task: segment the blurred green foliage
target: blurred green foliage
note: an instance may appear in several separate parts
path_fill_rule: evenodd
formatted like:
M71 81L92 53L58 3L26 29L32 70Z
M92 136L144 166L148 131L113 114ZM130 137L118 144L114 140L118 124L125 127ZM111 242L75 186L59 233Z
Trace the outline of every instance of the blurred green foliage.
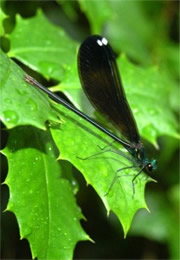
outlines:
M145 259L179 259L179 182L178 135L179 87L178 5L177 1L100 1L96 0L86 1L24 1L18 2L3 0L0 11L0 32L2 53L0 54L2 103L0 116L7 131L2 130L2 147L8 159L9 171L6 181L10 188L10 202L7 208L16 213L22 239L27 238L30 243L32 255L47 258L71 259L77 240L89 239L79 224L79 220L82 216L72 194L78 191L77 179L80 185L77 201L88 221L82 224L85 231L96 242L95 246L89 242L79 243L74 252L74 258L92 258ZM109 164L109 158L92 160L86 163L77 160L76 155L80 146L81 157L87 152L91 155L101 143L98 139L78 128L83 122L64 110L57 107L38 91L27 87L23 80L24 73L18 66L54 90L62 91L70 101L85 111L90 110L82 94L76 71L76 56L78 44L87 36L95 33L105 35L118 55L123 54L118 59L118 63L128 99L133 109L142 136L158 147L160 151L152 151L153 157L158 158L158 168L155 178L159 184L147 184L147 204L151 214L141 209L136 215L127 239L123 241L123 234L118 221L113 214L107 219L105 210L99 199L91 188L86 188L84 181L77 171L78 168L83 174L87 182L91 184L103 201L107 209L113 209L119 204L123 214L116 212L126 232L124 221L128 219L128 227L135 211L144 205L143 191L146 180L137 185L138 203L133 202L127 194L128 201L122 206L125 199L116 187L113 196L106 200L103 195L109 183L106 171L111 168L112 173L119 163ZM14 219L5 212L2 216L2 258L30 258L30 253L27 243L24 252L22 244L18 244L18 232L11 244L8 238L17 225ZM42 197L56 193L57 198L50 199L52 218L47 226L44 212L48 203L41 205ZM47 240L47 234L42 239L42 249L36 236L41 237L36 232L41 224L45 225L52 233ZM2 209L6 208L8 197L7 187L3 185L3 194ZM4 181L7 170L6 158L2 154L2 181ZM27 175L33 170L33 159L39 156L40 160L36 161L36 178ZM61 159L69 160L77 169L73 168L69 162L56 162L58 153L56 145L60 151ZM124 215L135 206L137 206L129 219ZM129 192L130 181L126 180L122 187ZM53 141L49 133L36 128L46 129L50 127ZM74 119L76 123L66 120L65 114ZM42 159L45 163L45 174L40 175L43 166ZM36 193L46 187L49 191L44 193ZM48 177L50 182L41 183L44 177ZM44 120L51 120L51 125L45 125ZM57 171L62 172L63 179L57 176ZM10 61L4 52L15 61ZM9 221L14 223L13 227L8 225ZM60 225L64 230L57 232ZM83 127L92 129L86 123ZM6 142L8 131L10 137ZM52 204L56 202L57 210ZM40 227L44 231L48 232L46 228ZM60 135L64 128L64 136ZM51 169L55 173L51 177ZM46 247L46 255L42 254ZM64 239L59 240L63 233ZM40 212L34 210L37 206ZM26 127L31 124L35 127ZM64 113L59 115L59 110Z

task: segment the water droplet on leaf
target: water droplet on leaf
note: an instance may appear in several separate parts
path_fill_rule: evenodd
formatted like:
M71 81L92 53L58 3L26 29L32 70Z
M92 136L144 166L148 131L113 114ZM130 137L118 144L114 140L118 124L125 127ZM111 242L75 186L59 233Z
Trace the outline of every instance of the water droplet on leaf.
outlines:
M15 124L15 122L16 124L19 118L16 112L11 110L8 110L4 112L4 115L6 122L13 123Z
M27 103L30 107L30 110L33 111L37 110L37 104L31 99L30 98L27 102Z
M7 97L4 101L7 103L10 103L8 104L12 103L10 99L8 98Z

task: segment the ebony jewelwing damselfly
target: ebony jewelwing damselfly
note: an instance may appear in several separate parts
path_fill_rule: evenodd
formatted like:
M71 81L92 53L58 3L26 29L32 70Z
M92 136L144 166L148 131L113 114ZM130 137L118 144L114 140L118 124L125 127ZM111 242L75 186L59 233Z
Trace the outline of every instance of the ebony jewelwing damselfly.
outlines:
M144 146L140 139L140 137L136 123L126 97L118 70L114 53L106 38L98 35L94 35L87 38L80 46L78 54L78 68L80 80L85 93L93 106L109 120L111 121L124 137L124 140L115 135L110 131L102 126L82 112L74 107L69 103L49 90L27 74L24 79L31 84L36 86L48 94L50 98L59 103L60 103L83 118L102 131L119 143L129 152L135 161L136 165L125 167L123 169L138 167L140 168L139 172L132 178L133 188L133 195L134 193L134 182L136 178L143 170L147 170L150 172L156 169L157 165L157 161L155 159L149 160L145 153Z

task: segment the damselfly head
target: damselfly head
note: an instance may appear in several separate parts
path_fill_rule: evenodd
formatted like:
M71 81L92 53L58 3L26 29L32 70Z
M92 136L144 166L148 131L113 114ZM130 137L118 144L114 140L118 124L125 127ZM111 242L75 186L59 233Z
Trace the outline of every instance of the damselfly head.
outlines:
M157 169L157 160L153 159L151 162L147 163L146 167L149 172L153 172L152 171Z

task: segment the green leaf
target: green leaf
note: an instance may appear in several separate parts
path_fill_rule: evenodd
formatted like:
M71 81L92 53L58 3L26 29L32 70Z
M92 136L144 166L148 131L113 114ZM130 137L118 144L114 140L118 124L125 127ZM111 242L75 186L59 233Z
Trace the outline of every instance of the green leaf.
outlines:
M120 155L110 152L103 152L110 149L111 147L107 146L113 141L99 130L94 127L60 105L53 105L59 110L62 123L60 127L57 126L51 129L52 136L60 152L60 159L67 160L71 162L84 176L88 184L92 185L105 204L108 212L111 210L117 215L123 227L125 235L126 235L134 215L139 208L147 208L144 198L144 190L146 182L150 180L145 174L141 174L136 180L135 185L135 194L133 198L132 178L137 174L138 170L126 170L118 173L119 178L117 180L110 191L109 190L116 173L118 169L132 165L132 162L125 158L124 156L128 156L127 152L119 145L115 145L116 151L119 150ZM99 147L107 147L102 151ZM88 159L84 158L91 157Z
M111 11L112 15L107 21L105 29L105 34L111 39L111 43L115 50L119 52L124 52L126 53L136 60L143 63L149 63L151 56L151 49L154 42L154 26L149 18L147 18L145 13L142 7L141 1L130 1L122 0L120 1L110 1L111 5Z
M7 54L11 57L14 57L32 69L41 73L46 78L52 78L60 80L67 68L74 62L77 44L69 38L66 34L63 29L59 28L48 21L46 17L39 11L36 16L32 18L24 19L17 15L17 24L13 32L10 36L11 44L11 51Z
M44 259L72 259L73 251L76 244L79 240L86 240L88 237L81 227L79 222L83 216L75 201L70 183L61 176L64 171L63 164L59 164L56 159L57 150L48 131L44 131L28 126L26 127L18 127L9 131L9 138L7 146L3 152L7 156L9 172L5 182L8 186L10 190L10 197L7 208L15 214L19 223L21 239L25 238L29 241L33 258Z
M93 109L94 112L94 110L91 105L88 105L88 100L86 96L82 90L80 82L77 71L78 71L77 64L77 60L71 67L67 69L66 73L64 75L60 84L56 86L51 88L52 91L62 91L75 106L79 109L90 115L90 113Z
M57 0L57 2L62 8L67 17L74 22L77 22L78 18L77 6L77 2L75 1L65 1Z
M129 103L135 117L140 130L141 136L145 138L151 142L156 146L156 140L158 136L167 135L171 136L175 138L179 138L179 135L177 131L178 125L170 106L166 105L170 103L169 99L172 91L172 87L169 83L168 79L164 75L163 73L159 71L157 67L142 68L134 65L127 60L125 56L122 56L118 61L119 70L121 73L123 82Z
M69 67L64 75L60 84L51 89L53 91L62 91L77 108L80 108L79 103L80 105L81 99L81 87L80 82L77 71L77 61L70 67Z
M5 31L4 29L3 22L4 20L7 16L2 10L0 7L0 36L4 35Z
M100 0L102 1L93 0L89 1L79 0L79 2L81 9L87 16L89 20L91 29L91 33L96 34L97 34L101 33L104 23L109 19L111 14L112 14L111 8L110 1L106 1Z
M108 191L117 170L126 166L133 165L130 161L121 156L110 153L110 155L106 153L102 154L98 159L92 155L101 152L97 145L104 147L111 140L102 133L75 115L58 105L56 109L52 109L52 113L57 113L57 108L60 108L59 115L62 120L61 126L51 127L52 134L56 144L61 153L61 158L69 161L79 169L85 177L86 181L93 186L103 201L108 211L111 210L115 212L122 223L125 234L126 234L131 224L132 219L134 215L139 208L146 208L146 204L144 200L144 192L145 184L149 179L143 174L136 179L135 190L135 196L132 200L133 189L132 191L132 178L136 175L137 171L129 170L123 171L121 176L116 182L106 197L105 195ZM169 93L169 87L165 92L164 84L168 84L160 76L156 68L143 69L129 63L125 57L121 57L118 61L128 99L133 110L142 135L155 144L156 144L156 137L164 133L177 137L176 129L177 124L170 110L167 106L167 102ZM68 74L70 82L78 82L76 68L76 64L71 70L68 70L64 77L64 87L68 85ZM28 89L41 96L40 92L28 84ZM88 160L81 160L76 157L84 158L88 156L93 156ZM72 83L68 86L75 86L74 93L76 93L76 86ZM159 127L162 115L163 121L162 126ZM39 110L45 112L40 105ZM62 112L70 116L68 119ZM123 149L117 145L117 149ZM163 110L168 112L163 114ZM67 91L71 91L71 87Z
M46 96L33 87L28 84L24 81L24 76L25 74L21 68L15 63L10 59L0 49L0 64L1 68L0 79L1 103L0 110L0 118L5 125L9 128L16 126L23 125L33 125L44 130L45 128L44 124L47 119L48 120L58 121L56 114L51 108L50 104Z
M165 68L168 73L171 73L171 78L173 75L174 79L178 79L180 74L179 73L179 60L180 52L179 45L173 42L165 42L164 45L162 44L159 49L160 56L162 56L162 60L161 62L162 64Z

